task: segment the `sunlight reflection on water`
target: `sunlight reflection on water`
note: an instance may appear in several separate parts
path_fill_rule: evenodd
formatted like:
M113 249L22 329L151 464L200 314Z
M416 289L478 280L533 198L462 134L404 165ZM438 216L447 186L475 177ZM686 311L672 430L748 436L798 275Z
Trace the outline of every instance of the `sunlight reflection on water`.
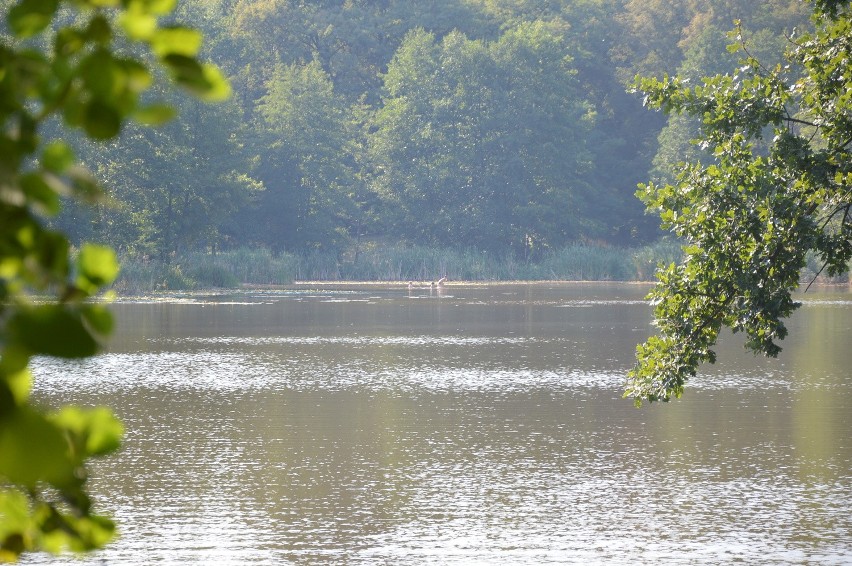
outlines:
M167 351L104 354L81 362L44 358L37 360L38 388L60 391L69 387L99 391L132 388L208 389L213 390L288 389L342 390L360 388L378 391L388 389L400 391L482 391L511 392L538 389L561 391L589 387L617 391L623 386L627 367L607 371L592 367L533 370L521 367L490 367L488 362L467 361L462 367L438 364L452 358L451 348L501 348L504 355L511 346L522 347L558 341L525 337L421 336L390 337L339 336L335 337L238 337L154 339L149 342ZM756 371L747 373L724 373L705 379L696 379L689 385L694 390L761 389L799 390L804 387L848 389L848 385L829 378L797 382L781 371ZM384 346L404 347L390 352L393 363L389 365L387 356L376 359L376 351ZM345 347L347 354L329 357L328 347ZM567 349L572 346L569 342L554 347ZM285 346L283 350L268 347Z
M117 519L124 534L119 541L80 564L380 564L588 564L681 563L842 564L852 562L852 451L849 418L848 335L819 337L816 343L791 344L788 358L764 364L725 350L725 363L692 382L685 400L636 410L620 394L631 356L619 352L639 340L647 325L647 306L629 293L626 299L561 298L555 289L521 302L523 288L491 298L466 294L484 304L417 303L416 324L398 325L409 303L376 294L377 304L324 302L324 293L289 300L303 310L286 311L287 326L273 326L281 306L240 305L238 299L209 309L185 304L127 306L146 331L128 327L110 352L82 362L36 359L36 398L48 403L106 404L114 407L129 429L123 452L94 466L93 487L101 507ZM28 557L24 564L65 564L67 558ZM811 353L820 357L803 363L797 356ZM812 308L807 316L824 316L826 309ZM582 309L555 308L573 302ZM833 338L841 347L826 349Z

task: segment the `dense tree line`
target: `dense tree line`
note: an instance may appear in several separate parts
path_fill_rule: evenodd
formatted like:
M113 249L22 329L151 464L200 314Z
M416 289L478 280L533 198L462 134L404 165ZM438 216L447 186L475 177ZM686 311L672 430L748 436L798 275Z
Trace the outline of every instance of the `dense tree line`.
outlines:
M795 0L765 2L692 0L662 1L611 0L557 1L462 0L455 2L385 1L189 0L180 6L177 17L201 28L209 42L205 53L230 79L235 96L223 107L179 100L168 91L157 94L178 107L184 120L152 130L127 126L116 141L79 148L83 161L110 188L111 203L90 212L69 204L56 222L76 240L106 241L123 252L167 259L173 252L258 245L279 251L340 250L361 240L472 248L528 257L578 241L599 241L622 245L647 242L658 236L657 227L633 194L639 181L670 176L676 163L701 151L688 142L697 132L694 120L681 116L666 117L642 110L642 99L625 91L634 74L701 77L737 61L727 50L726 32L737 18L762 58L779 60L794 29L808 27L807 7Z

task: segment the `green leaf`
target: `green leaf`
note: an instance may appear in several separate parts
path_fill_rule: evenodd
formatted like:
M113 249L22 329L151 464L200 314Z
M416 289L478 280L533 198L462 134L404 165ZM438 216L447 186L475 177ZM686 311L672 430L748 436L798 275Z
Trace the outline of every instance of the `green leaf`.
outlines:
M101 548L111 541L115 535L115 523L111 520L105 517L94 515L90 515L79 519L75 522L78 538L72 540L69 546L73 550L78 552L91 550Z
M109 247L87 243L82 246L77 262L78 272L77 285L86 291L99 288L113 282L118 274L119 268L115 252Z
M112 331L114 326L114 322L112 314L107 308L102 305L84 305L81 311L81 313L85 320L94 331L103 336L109 335Z
M126 82L126 88L133 92L138 93L148 89L153 83L153 78L149 69L142 64L136 61L128 59L119 60L119 65L124 75Z
M64 358L79 358L91 356L97 353L99 346L83 323L79 315L68 310L59 305L42 305L26 309L22 309L15 313L8 324L10 334L33 353Z
M6 380L9 388L16 403L20 405L27 401L31 392L33 383L33 377L29 369L25 369L6 376Z
M119 0L77 0L82 3L96 8L103 7L111 8L119 6L120 2Z
M174 118L176 114L175 110L170 106L166 104L152 104L138 109L133 115L134 119L140 123L151 126L158 126L166 123Z
M136 2L130 5L127 10L120 15L119 22L125 32L131 39L138 40L148 40L153 36L157 29L157 17L143 10L140 3Z
M138 9L143 12L155 15L166 15L172 12L175 8L177 4L177 0L130 0L128 3L128 8L133 9Z
M211 102L225 100L230 96L230 85L215 66L202 64L192 58L181 55L172 54L165 57L162 61L171 69L173 78L176 82L203 100Z
M22 176L20 180L20 185L28 201L36 205L45 213L51 215L58 213L61 205L59 197L59 193L64 192L61 182L55 178L51 178L44 174L38 173L31 173Z
M48 144L43 151L42 156L42 165L48 170L55 173L63 173L73 164L75 159L73 151L69 145L61 141L55 141Z
M58 7L58 0L23 0L10 9L7 20L14 34L19 37L25 38L30 37L44 30L50 23Z
M23 493L16 490L5 489L0 491L0 562L5 563L16 561L18 556L26 549L25 535L31 531L33 527L30 512L29 502Z
M115 60L111 54L104 49L98 49L85 58L81 63L80 70L86 89L95 96L107 99L116 95L121 89L122 74L115 64Z
M85 46L86 42L84 35L80 30L73 28L63 28L58 30L55 40L55 50L57 54L64 56L69 56L79 52Z
M218 102L226 100L231 96L231 87L229 83L218 68L213 65L205 64L202 68L206 86L201 90L196 90L196 94L203 100L209 102Z
M119 134L122 124L121 114L114 107L99 100L93 100L85 105L83 117L83 125L84 129L89 136L95 139L104 140L112 138Z
M88 202L97 202L101 200L103 196L103 191L97 181L88 170L83 167L76 166L71 168L68 174L75 197Z
M82 459L92 456L103 455L115 451L119 447L124 431L123 425L108 408L102 407L91 409L84 409L73 406L66 406L50 419L59 426L70 432L73 438L81 443L80 448L84 449L85 453L77 455Z
M99 15L92 18L87 26L85 34L88 39L93 42L102 44L106 44L112 39L112 29L110 24L105 17Z
M73 479L73 466L68 457L68 445L60 428L36 411L25 405L5 415L0 420L0 475L10 481L24 485L34 487L39 481L48 481L57 485L61 485Z
M178 26L159 29L155 32L150 39L150 43L152 50L157 56L162 58L168 55L180 55L188 57L195 57L199 52L202 42L202 37L201 33L194 29Z

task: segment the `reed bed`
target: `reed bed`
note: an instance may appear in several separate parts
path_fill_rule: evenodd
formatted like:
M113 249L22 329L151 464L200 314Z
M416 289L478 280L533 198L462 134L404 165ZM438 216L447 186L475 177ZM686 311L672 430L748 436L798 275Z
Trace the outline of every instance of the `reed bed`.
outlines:
M296 278L297 257L289 254L274 255L268 250L243 248L214 254L194 252L172 258L167 262L145 258L131 257L120 257L121 272L113 288L120 293L136 293L163 290L184 290L214 288L237 288L243 285L270 285L277 286L291 284Z
M120 293L138 293L162 290L183 290L253 286L283 286L298 281L410 281L427 283L445 277L457 281L530 281L553 280L578 281L653 281L657 267L682 260L681 246L675 241L664 240L646 246L627 248L579 243L546 253L537 262L520 259L512 254L494 254L471 249L462 250L421 246L381 246L371 245L350 249L341 254L313 250L297 255L285 253L276 255L263 248L243 248L214 254L195 252L173 258L168 262L132 257L121 258L122 270L114 289ZM848 276L825 277L820 259L810 252L802 275L802 283L838 284L848 282Z
M216 253L194 252L171 258L168 262L136 257L121 257L122 271L113 288L120 293L138 293L162 290L185 290L215 288L237 288L241 286L284 286L298 280L325 281L402 281L431 282L443 277L458 281L564 280L635 281L652 280L657 264L667 264L680 259L680 246L676 243L663 241L651 245L634 248L612 247L580 243L546 253L537 262L521 259L510 253L498 254L469 249L453 249L422 246L386 246L366 245L339 253L312 251L297 255L286 253L276 255L263 248L244 248Z
M427 282L446 277L452 280L475 281L540 280L586 280L641 281L653 279L657 264L668 264L681 258L680 246L676 243L663 241L651 245L634 248L611 247L580 243L546 253L538 262L519 258L512 254L498 254L469 249L454 249L423 246L369 246L340 255L316 252L298 256L297 280L350 281L414 281Z

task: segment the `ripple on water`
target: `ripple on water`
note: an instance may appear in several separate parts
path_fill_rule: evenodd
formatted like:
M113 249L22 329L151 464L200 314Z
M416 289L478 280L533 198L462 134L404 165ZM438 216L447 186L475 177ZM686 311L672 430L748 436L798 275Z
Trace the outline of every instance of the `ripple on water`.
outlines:
M342 390L360 388L377 391L522 391L540 389L559 391L594 388L617 391L622 387L628 367L612 369L612 361L588 357L577 343L556 338L467 336L460 335L370 336L308 336L160 338L149 341L150 351L107 353L79 362L38 357L34 362L33 371L39 377L35 386L47 390L77 389L92 390L146 388L230 390L291 389ZM813 376L805 383L792 380L788 373L771 368L746 372L708 372L690 382L691 389L702 391L775 389L794 392L802 388L848 390L848 384L829 375ZM551 358L559 356L565 364L563 368L538 367L538 353L544 347ZM491 349L501 352L497 363Z
M849 461L829 436L810 458L796 455L794 433L819 435L788 424L789 414L766 416L760 407L720 407L705 413L681 411L682 422L657 412L633 412L629 405L616 405L626 367L603 368L569 339L519 336L395 336L160 338L145 345L152 351L112 352L75 363L45 358L35 360L36 394L63 400L72 392L115 400L129 429L125 450L93 476L108 510L119 522L126 536L82 564L133 564L141 561L162 564L269 564L296 563L408 564L681 563L843 564L852 562ZM768 390L779 393L824 387L818 379L800 385L780 369L717 373L690 383L698 391L734 391L757 397ZM744 420L757 413L766 421L736 441L727 438L726 409ZM23 563L63 564L68 560L32 556ZM549 363L539 364L538 348L545 348Z

